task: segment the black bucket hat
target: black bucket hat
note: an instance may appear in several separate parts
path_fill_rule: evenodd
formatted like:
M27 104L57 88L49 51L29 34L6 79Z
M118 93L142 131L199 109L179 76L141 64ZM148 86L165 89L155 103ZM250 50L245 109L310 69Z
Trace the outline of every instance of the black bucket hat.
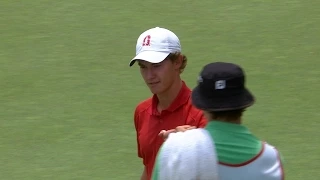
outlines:
M204 66L202 70L198 79L198 85L193 89L192 96L192 101L193 105L199 109L211 111L215 112L220 111L226 111L243 109L248 107L254 104L255 98L245 86L245 74L241 67L237 65L232 63L220 62L211 63Z

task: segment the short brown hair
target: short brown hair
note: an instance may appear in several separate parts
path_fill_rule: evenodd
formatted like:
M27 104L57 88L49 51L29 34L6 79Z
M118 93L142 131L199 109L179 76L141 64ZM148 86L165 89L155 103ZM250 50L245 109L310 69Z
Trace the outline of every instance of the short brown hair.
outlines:
M222 111L209 111L210 114L212 119L215 120L223 120L221 119L228 121L232 121L237 120L241 118L245 109L240 109L238 110Z
M183 54L181 52L177 52L175 53L171 53L166 57L172 61L175 61L179 59L180 58L182 58L182 63L180 69L180 74L183 72L187 64L187 57Z

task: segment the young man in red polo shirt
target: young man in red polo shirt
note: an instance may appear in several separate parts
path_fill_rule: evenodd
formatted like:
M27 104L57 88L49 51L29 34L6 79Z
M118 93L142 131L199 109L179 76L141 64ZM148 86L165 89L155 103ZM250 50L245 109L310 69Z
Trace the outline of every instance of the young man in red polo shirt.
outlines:
M131 67L136 61L140 67L140 71L143 78L153 95L153 96L139 103L135 109L134 118L135 127L137 134L138 156L143 159L144 169L140 180L150 180L156 156L158 151L164 140L159 134L163 130L172 130L177 128L191 128L204 127L207 122L202 112L194 107L191 102L191 91L187 86L180 76L187 64L187 57L181 53L181 47L179 38L170 30L163 28L156 27L143 32L138 38L136 46L136 55L130 62Z

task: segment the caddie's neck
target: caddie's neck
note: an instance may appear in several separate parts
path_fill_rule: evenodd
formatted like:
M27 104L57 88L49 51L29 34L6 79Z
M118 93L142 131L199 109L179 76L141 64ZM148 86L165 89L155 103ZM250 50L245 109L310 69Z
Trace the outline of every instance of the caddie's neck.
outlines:
M213 119L210 121L217 121L229 123L236 124L241 124L242 120L240 118L238 119L232 119L222 118L220 119Z
M157 97L159 102L157 106L158 111L161 112L163 110L168 108L173 102L179 93L182 87L183 83L180 77L176 79L175 79L170 87L165 91L159 94L157 94Z

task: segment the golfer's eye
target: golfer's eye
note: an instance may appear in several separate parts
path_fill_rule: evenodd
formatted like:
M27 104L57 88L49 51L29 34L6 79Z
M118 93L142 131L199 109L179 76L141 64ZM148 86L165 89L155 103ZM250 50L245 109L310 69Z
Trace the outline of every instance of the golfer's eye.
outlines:
M142 69L145 69L147 67L140 65L141 70Z
M155 64L152 66L156 68L161 66L161 64Z

